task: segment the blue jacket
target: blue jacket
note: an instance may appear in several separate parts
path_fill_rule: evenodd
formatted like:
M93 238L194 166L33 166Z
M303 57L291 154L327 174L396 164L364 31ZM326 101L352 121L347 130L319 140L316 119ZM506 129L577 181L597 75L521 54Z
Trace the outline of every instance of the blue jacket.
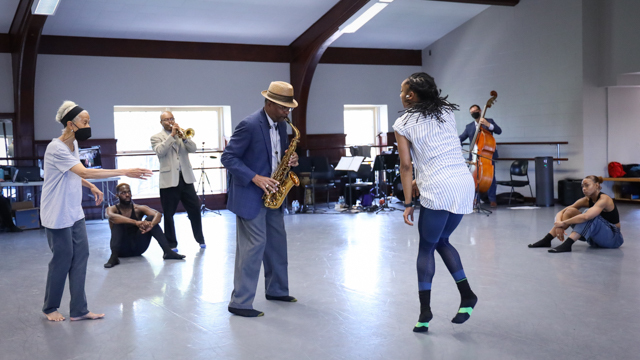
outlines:
M250 220L255 218L263 205L262 197L265 192L251 181L256 174L270 178L272 169L271 160L272 146L269 131L269 123L263 108L247 117L238 124L232 136L221 157L221 162L230 174L228 186L228 199L227 208L234 213L242 218ZM287 124L283 122L277 124L281 142L280 154L284 154L288 146Z
M474 136L475 136L476 122L472 121L471 123L467 124L463 133L459 137L462 144L465 140L469 139L470 143L472 141ZM502 133L502 129L496 124L494 120L490 118L485 119L494 126L493 131L489 131L493 134L498 135ZM499 158L498 154L497 145L494 154L493 159L497 159ZM488 128L483 125L484 128L488 130ZM471 154L469 154L469 158L471 158Z

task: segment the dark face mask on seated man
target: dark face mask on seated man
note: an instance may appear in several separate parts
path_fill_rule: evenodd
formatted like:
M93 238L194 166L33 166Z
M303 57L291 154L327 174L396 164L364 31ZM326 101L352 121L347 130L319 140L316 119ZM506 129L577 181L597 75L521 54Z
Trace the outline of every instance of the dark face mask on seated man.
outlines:
M474 119L478 119L480 117L480 113L478 112L472 112L471 115Z

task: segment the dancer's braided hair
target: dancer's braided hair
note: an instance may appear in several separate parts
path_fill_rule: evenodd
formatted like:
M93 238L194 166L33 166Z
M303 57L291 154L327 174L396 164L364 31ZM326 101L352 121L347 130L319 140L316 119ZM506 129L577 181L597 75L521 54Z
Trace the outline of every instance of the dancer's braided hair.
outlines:
M441 90L437 88L433 77L423 72L419 72L413 74L406 80L410 90L414 92L420 100L413 104L408 108L404 110L405 113L412 114L419 113L426 117L431 117L440 122L444 122L442 115L446 112L451 111L455 111L459 109L458 105L451 103L447 100L448 96L441 97Z

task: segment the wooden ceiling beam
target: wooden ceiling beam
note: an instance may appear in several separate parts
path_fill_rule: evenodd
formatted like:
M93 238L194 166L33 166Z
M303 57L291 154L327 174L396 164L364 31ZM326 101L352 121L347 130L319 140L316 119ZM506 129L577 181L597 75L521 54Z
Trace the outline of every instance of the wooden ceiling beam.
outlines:
M12 67L14 90L14 112L13 131L14 137L20 139L14 143L14 155L18 158L26 158L33 157L35 153L34 144L34 123L35 85L36 65L40 38L47 16L34 15L30 12L34 0L20 0L9 33L12 58Z
M351 48L329 47L324 53L320 60L320 63L339 64L374 65L409 65L422 66L422 50L386 49L360 48Z
M291 48L286 46L191 42L123 39L58 36L42 35L39 48L38 54L57 55L144 58L167 59L235 61L291 63L292 59ZM359 48L345 48L331 47L326 50L321 58L319 63L373 65L422 65L421 50L389 49ZM0 50L2 41L2 36L0 36Z
M310 86L316 68L322 56L327 49L342 33L339 29L348 19L369 2L369 0L341 0L295 40L290 44L292 59L290 66L290 80L295 92L295 96L299 105L292 114L293 123L301 133L300 145L303 149L307 144L307 136L306 115Z
M239 61L260 62L272 62L289 63L291 59L289 46L261 45L172 41L101 38L58 36L42 35L39 53L43 54L118 57L151 58L203 60Z
M6 34L0 34L0 53L11 53L10 35Z
M473 4L488 5L505 6L516 6L521 1L519 0L437 0L435 1L448 2L462 3Z

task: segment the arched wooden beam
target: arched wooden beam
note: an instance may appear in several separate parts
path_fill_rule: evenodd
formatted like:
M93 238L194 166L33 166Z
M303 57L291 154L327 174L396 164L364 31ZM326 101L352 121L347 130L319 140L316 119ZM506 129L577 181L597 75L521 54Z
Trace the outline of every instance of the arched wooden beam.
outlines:
M34 15L30 12L34 0L21 0L19 4L9 31L12 57L12 63L14 90L14 107L15 117L13 123L14 138L20 139L14 143L14 156L21 158L35 156L34 147L34 94L37 56L40 38L47 16ZM24 165L33 165L28 162Z
M292 114L292 121L301 133L301 139L300 147L305 148L307 144L306 113L310 86L317 64L325 51L341 34L339 27L370 1L368 0L341 0L290 45L292 56L290 67L290 79L295 91L295 97L300 105Z
M473 4L490 5L505 6L516 6L519 2L521 0L439 0L437 1L450 2L464 3Z
M290 80L295 90L299 106L292 114L293 123L299 130L301 134L301 141L300 145L303 149L307 144L307 129L306 125L307 105L311 82L316 68L325 51L341 34L339 27L370 1L368 0L341 0L315 23L301 35L290 45L292 56L290 67ZM520 0L439 0L441 1L504 6L516 6Z

